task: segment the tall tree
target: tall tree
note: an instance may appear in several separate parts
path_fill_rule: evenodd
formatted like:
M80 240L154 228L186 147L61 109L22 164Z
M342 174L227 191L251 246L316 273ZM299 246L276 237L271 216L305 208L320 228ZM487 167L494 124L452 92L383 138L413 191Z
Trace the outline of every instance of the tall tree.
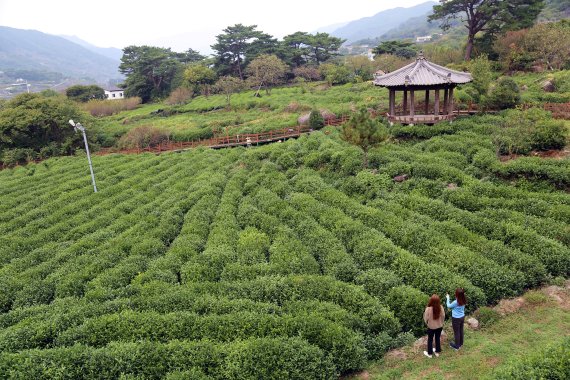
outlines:
M338 55L337 51L340 47L346 40L332 36L327 33L316 33L315 35L311 35L308 41L311 53L310 54L311 58L318 64L326 61L335 55Z
M384 54L389 54L397 56L402 58L407 59L415 57L417 53L415 49L415 44L410 41L391 40L389 41L385 41L379 44L372 52L377 56Z
M253 59L257 55L270 52L277 47L277 41L269 35L257 30L257 25L246 26L242 24L235 24L237 25L227 27L220 35L216 36L217 42L211 46L216 53L216 66L220 75L235 75L242 79L244 78L244 70L247 59Z
M176 75L181 69L182 65L181 61L181 53L172 52L170 48L167 49L158 47L144 46L129 46L123 49L123 56L118 70L127 77L124 83L126 96L137 96L141 97L142 101L146 102L154 98L159 98L168 95L171 89L172 82ZM182 60L187 60L183 56Z
M465 60L470 60L472 53L476 34L483 31L488 31L495 33L505 30L512 30L512 28L528 26L528 23L535 20L543 5L543 0L516 0L512 1L498 0L440 0L440 4L433 7L433 14L428 17L429 21L438 20L442 21L441 27L445 30L449 28L452 20L459 18L465 25L468 31L468 35L465 56Z
M200 64L194 64L187 67L184 72L184 79L190 86L199 88L200 92L204 95L209 96L209 92L210 85L214 83L216 79L216 75L214 71L210 68Z
M271 87L280 83L285 76L288 68L286 64L275 55L261 55L254 59L247 67L246 71L249 76L248 80L260 88L265 87L266 92L269 96Z
M105 99L105 93L104 89L96 85L75 85L66 89L66 96L70 99L80 102L86 102L93 99Z
M293 67L298 67L307 63L307 60L311 50L309 44L311 37L311 35L305 32L298 31L290 35L285 36L282 41L283 51L283 58L286 63Z

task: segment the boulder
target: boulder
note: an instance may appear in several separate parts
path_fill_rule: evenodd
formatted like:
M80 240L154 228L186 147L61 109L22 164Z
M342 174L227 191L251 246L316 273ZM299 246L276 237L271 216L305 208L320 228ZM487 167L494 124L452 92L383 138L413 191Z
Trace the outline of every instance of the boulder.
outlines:
M454 183L450 183L447 185L447 189L454 190L456 190L458 187L458 185Z
M551 80L546 80L541 84L541 88L546 92L552 92L556 91L556 88L554 84Z
M520 88L521 91L526 91L528 90L528 86L526 85L522 85Z
M409 178L407 174L403 174L401 175L400 175L393 177L393 180L396 182L403 182L407 180Z
M468 326L472 329L478 329L480 325L478 320L472 317L470 318L468 318L466 322Z
M306 114L299 116L298 120L298 124L301 125L307 125L309 121L310 115L310 113Z

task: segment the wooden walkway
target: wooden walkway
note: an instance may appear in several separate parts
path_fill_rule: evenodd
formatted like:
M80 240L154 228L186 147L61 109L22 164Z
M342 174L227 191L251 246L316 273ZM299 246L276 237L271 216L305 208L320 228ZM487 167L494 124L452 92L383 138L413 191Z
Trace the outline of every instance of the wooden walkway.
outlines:
M314 131L308 126L296 126L254 134L246 134L227 136L217 136L207 139L203 139L179 142L171 141L153 146L142 148L137 148L118 150L111 148L103 148L95 154L100 155L104 155L116 153L125 154L136 154L148 152L153 153L158 153L170 151L181 151L194 148L201 147L216 149L241 146L252 146L295 138ZM337 126L343 124L350 118L347 114L337 118L325 120L325 126Z

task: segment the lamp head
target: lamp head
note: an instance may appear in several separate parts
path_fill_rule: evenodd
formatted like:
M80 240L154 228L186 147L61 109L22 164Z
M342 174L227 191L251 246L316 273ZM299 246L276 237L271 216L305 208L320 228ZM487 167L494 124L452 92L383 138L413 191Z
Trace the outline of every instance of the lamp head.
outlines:
M71 118L69 121L69 124L75 128L76 124Z

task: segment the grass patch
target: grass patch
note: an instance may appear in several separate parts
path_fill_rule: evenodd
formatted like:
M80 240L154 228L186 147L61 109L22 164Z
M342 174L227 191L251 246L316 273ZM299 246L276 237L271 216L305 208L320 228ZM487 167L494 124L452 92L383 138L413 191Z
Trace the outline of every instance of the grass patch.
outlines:
M370 379L489 379L494 378L496 372L511 363L527 356L536 351L545 349L552 344L559 344L570 335L570 314L567 309L550 301L546 295L539 291L530 291L525 298L530 303L529 299L542 301L525 307L518 312L497 320L489 327L475 332L466 328L465 346L457 353L444 344L442 355L438 358L426 359L421 352L409 347L403 349L406 359L402 361L402 357L386 357L370 367L367 371ZM446 329L448 336L453 336L447 324Z

